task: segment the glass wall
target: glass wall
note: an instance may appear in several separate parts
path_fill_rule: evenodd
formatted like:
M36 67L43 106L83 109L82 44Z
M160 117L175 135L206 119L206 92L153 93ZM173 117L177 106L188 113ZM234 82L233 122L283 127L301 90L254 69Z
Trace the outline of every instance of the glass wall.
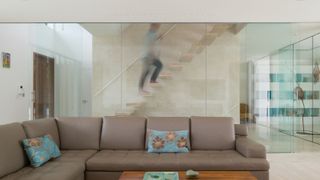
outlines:
M243 34L242 30L243 26L236 24L148 24L82 24L85 28L93 34L93 115L101 116L110 115L187 116L234 116L235 122L239 122L239 67L241 55L240 46L240 39ZM156 51L157 55L152 59L147 58L149 51ZM157 78L153 77L158 69L160 72ZM159 26L155 31L152 26ZM96 31L96 29L103 29L106 31ZM153 45L147 44L154 40Z
M91 116L91 87L92 59L91 55L92 47L92 38L91 34L78 24L74 23L49 23L47 24L28 24L28 37L30 45L26 48L31 50L30 54L35 53L40 54L43 56L48 57L53 61L54 71L53 73L54 77L54 98L54 112L49 115L58 117L65 116ZM37 90L32 90L34 97L33 101L36 101L38 94ZM37 67L30 63L31 69L35 71ZM50 87L44 87L42 91L46 92ZM37 84L37 79L33 78L33 84ZM37 118L35 115L33 118ZM35 112L35 107L33 109Z
M295 136L313 142L319 143L319 92L320 88L319 86L320 70L318 65L319 59L318 45L319 43L319 35L315 35L276 51L265 57L254 62L254 112L256 119L256 123L268 127L275 130L270 133L275 142L281 142L272 146L274 152L291 152L295 149L292 145L292 139L288 136L281 135L279 132L285 134ZM279 135L273 137L272 132Z
M312 72L314 81L313 86L314 95L313 93L314 98L313 102L313 106L318 108L314 114L313 115L313 124L312 128L313 132L313 141L320 144L320 98L320 80L319 76L320 72L320 66L319 68L320 62L320 35L317 35L313 37L313 49L312 53L313 59L313 70Z

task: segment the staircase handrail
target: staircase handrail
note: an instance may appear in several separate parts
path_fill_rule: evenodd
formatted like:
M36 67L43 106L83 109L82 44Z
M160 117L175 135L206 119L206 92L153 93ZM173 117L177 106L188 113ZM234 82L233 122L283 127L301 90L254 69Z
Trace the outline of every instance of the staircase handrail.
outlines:
M96 92L94 96L96 96L103 92L103 91L119 78L120 78L123 73L127 71L142 57L144 53L142 53L140 54L131 61L129 65L120 72L104 85L101 89ZM158 41L162 39L176 27L176 24L173 24L165 33L160 36L157 40Z

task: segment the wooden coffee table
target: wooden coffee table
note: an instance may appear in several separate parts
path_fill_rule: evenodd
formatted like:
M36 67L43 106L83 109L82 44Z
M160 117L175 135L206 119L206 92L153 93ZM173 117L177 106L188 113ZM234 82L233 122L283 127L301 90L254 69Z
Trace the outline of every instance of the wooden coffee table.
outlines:
M202 180L257 180L250 172L246 171L199 171L200 174L198 178L195 179ZM143 180L143 177L145 172L143 171L124 171L121 176L119 180ZM190 180L186 177L185 172L185 171L179 171L179 179L182 180Z

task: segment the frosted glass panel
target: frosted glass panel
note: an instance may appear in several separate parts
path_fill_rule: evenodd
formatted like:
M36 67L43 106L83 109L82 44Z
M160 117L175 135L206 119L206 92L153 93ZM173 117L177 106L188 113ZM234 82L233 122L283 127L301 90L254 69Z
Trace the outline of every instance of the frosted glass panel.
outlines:
M81 64L74 60L61 56L56 56L55 65L55 84L58 84L55 87L55 116L80 116L81 92L80 85Z

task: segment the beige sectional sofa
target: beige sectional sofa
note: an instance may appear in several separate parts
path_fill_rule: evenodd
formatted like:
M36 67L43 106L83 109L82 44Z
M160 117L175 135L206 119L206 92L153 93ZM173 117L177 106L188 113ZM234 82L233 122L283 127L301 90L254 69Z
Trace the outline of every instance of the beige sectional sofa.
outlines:
M247 138L247 130L245 126L238 124L234 125L232 118L219 117L107 117L102 118L61 118L26 121L22 123L14 123L0 126L0 180L7 180L90 180L117 180L123 171L129 170L140 171L174 171L191 169L196 170L226 170L249 171L261 180L269 179L269 164L266 158L266 152L263 146ZM146 141L148 134L148 129L163 130L190 130L190 153L147 153L146 148ZM60 158L53 160L38 168L29 167L26 156L21 145L21 139L41 136L46 134L50 134L61 150L62 154Z

